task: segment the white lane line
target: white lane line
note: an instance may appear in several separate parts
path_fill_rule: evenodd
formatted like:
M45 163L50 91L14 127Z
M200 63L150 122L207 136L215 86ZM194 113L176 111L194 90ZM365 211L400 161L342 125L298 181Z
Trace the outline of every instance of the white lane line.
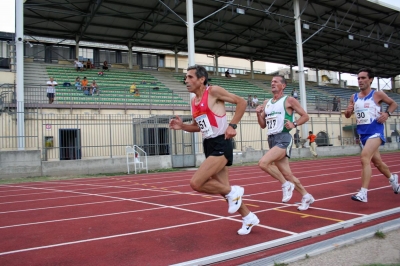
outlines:
M225 217L208 213L193 210L181 208L176 206L171 206L155 203L142 201L133 199L116 197L112 196L108 196L99 194L94 194L79 192L74 192L72 191L71 193L83 194L96 196L101 197L116 199L128 201L156 206L159 207L163 207L181 211L194 213L207 216L215 217L223 219L227 219L236 221L242 223L242 219L238 220L239 219L234 219L229 217ZM265 227L266 228L270 229L275 231L284 232L288 234L297 234L294 232L292 232L280 229L279 228ZM53 189L39 188L32 187L32 189L47 190L51 190ZM259 226L263 227L262 225ZM65 191L60 191L63 192ZM234 215L237 216L239 215Z

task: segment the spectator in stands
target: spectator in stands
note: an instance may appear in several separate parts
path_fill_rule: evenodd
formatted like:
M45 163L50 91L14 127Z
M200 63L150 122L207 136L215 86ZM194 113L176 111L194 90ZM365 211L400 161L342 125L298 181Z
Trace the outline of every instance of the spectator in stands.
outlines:
M298 99L298 93L296 89L297 88L294 88L291 93L292 97L296 99L297 101Z
M229 72L229 70L228 68L225 72L225 77L230 78L231 78L231 76Z
M83 71L83 65L78 59L77 57L74 62L74 66L75 66L77 72L79 71Z
M95 94L99 95L100 91L98 85L94 79L90 87L90 94L93 96Z
M134 97L139 97L140 95L139 90L137 87L134 91Z
M130 93L135 93L135 91L137 88L135 83L131 83L133 84L130 86Z
M252 107L257 107L258 105L258 101L259 101L257 97L257 95L254 95L253 99L252 100Z
M109 71L109 69L108 62L106 61L104 61L102 67L103 71L105 71L105 70Z
M332 99L333 108L332 106L332 111L338 111L338 100L337 96L334 96L333 101Z
M101 71L99 71L98 74L98 76L103 76L105 74Z
M253 99L251 95L248 95L247 104L248 106L252 106L252 103Z
M89 95L89 90L88 81L85 76L81 82L81 87L85 95Z
M49 104L52 104L54 101L56 91L55 88L58 85L56 81L55 82L53 76L52 78L51 76L49 81L47 81L47 96L49 100Z
M86 65L86 69L90 69L94 67L93 66L90 60L91 59L87 59Z
M146 80L142 80L140 84L147 84Z
M296 131L294 134L294 142L296 146L296 148L300 148L300 144L301 144L300 140L299 131L297 128Z
M151 81L152 86L153 85L157 85L157 81Z
M75 81L75 86L76 90L82 90L81 81L80 82L80 77L78 76Z

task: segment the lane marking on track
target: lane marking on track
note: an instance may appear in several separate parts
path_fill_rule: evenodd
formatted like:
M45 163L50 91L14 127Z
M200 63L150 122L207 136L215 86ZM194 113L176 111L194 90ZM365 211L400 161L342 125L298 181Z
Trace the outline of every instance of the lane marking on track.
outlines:
M301 218L307 218L309 217L321 219L334 221L338 222L342 222L345 220L341 220L327 217L321 216L312 215L301 213L294 212L280 209L275 209L273 210L278 211L293 214L301 216Z
M258 207L260 206L256 205L246 203L246 206Z

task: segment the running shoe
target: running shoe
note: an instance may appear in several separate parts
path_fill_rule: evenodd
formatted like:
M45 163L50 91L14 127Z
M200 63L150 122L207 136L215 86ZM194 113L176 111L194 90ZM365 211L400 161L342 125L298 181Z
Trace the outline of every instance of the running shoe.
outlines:
M249 219L243 219L243 223L241 229L240 229L236 232L240 235L245 235L249 234L254 226L259 224L260 221L259 220L257 216L253 213L251 218Z
M315 200L311 194L309 194L302 197L302 199L301 204L297 209L301 211L303 211L307 210L312 203L314 203Z
M398 194L400 191L400 186L398 182L398 176L397 174L393 174L394 180L392 181L390 181L390 183L395 194Z
M282 201L284 203L288 202L292 197L294 188L295 188L295 185L293 183L289 182L288 181L289 185L282 185L283 196Z
M367 202L368 200L367 201L367 196L364 192L363 194L361 191L359 192L355 195L351 197L352 200L362 202Z
M230 193L227 195L225 195L229 205L228 212L228 213L232 214L236 212L240 207L242 203L242 197L244 193L244 188L239 186L233 186L231 187L232 191L231 190L232 194ZM227 196L230 194L231 194L231 196Z

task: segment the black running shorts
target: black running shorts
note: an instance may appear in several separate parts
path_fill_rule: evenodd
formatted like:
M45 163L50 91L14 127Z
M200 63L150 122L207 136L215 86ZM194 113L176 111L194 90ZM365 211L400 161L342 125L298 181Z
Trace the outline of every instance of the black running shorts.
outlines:
M224 155L225 157L228 161L226 165L227 166L231 166L233 161L233 148L232 139L225 139L225 134L218 136L214 138L204 139L203 144L203 146L206 159L210 156L220 156Z

